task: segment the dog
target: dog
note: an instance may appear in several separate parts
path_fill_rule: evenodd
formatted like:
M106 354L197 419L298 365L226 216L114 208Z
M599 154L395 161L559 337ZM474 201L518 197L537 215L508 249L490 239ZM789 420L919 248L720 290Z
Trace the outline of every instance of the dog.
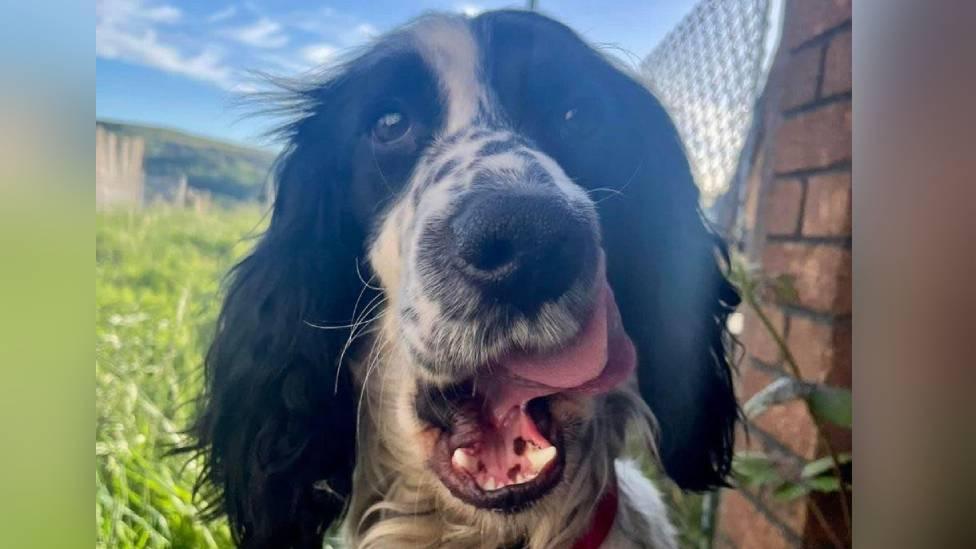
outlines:
M281 107L291 116L280 132L287 144L276 165L276 194L268 227L250 253L233 269L205 365L205 389L191 437L204 465L199 483L213 516L226 514L235 540L242 547L321 547L327 534L350 547L675 547L675 534L659 492L626 453L639 445L653 454L669 478L685 490L704 491L727 484L738 411L732 384L726 319L740 300L727 278L727 249L703 218L692 173L675 127L658 99L628 71L590 46L569 28L538 13L507 10L466 17L431 13L389 33L319 77L288 85Z

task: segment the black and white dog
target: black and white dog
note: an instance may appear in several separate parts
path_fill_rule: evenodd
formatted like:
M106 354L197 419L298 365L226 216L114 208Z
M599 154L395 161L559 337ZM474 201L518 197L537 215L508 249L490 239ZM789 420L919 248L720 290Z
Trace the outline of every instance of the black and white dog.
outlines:
M200 485L211 488L213 514L226 513L237 541L244 547L319 547L333 522L347 545L357 547L674 547L673 531L657 491L623 455L627 443L638 442L655 452L668 475L682 488L701 491L722 485L729 471L737 409L727 357L726 317L738 303L737 293L723 275L725 248L703 222L689 165L671 119L647 89L564 26L531 12L497 11L470 18L432 14L390 33L319 81L293 87L286 106L296 117L283 130L289 144L278 163L276 198L268 231L234 271L206 365L207 386L194 436L207 465Z

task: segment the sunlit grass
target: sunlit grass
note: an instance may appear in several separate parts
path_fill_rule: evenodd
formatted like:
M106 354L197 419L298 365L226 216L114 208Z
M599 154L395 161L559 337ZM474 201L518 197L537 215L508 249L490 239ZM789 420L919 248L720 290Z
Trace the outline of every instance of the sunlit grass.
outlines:
M98 547L231 547L229 532L224 522L203 523L190 493L198 466L182 457L166 457L166 453L180 438L180 431L187 426L201 382L201 364L219 305L218 294L221 277L250 244L244 237L255 233L262 217L256 207L204 213L159 209L136 213L99 213L96 228L96 502L95 515Z

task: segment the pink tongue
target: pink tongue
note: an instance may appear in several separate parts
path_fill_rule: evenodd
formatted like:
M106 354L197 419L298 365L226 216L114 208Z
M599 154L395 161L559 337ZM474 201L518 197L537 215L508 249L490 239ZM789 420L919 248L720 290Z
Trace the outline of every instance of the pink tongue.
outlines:
M517 406L524 412L525 403L532 399L562 392L596 394L608 391L622 382L633 372L636 364L636 353L632 342L623 330L617 305L605 277L603 265L601 260L596 301L591 316L571 343L558 351L542 355L520 355L506 358L491 375L478 382L485 395L489 395L489 403L494 418L499 425L512 408Z

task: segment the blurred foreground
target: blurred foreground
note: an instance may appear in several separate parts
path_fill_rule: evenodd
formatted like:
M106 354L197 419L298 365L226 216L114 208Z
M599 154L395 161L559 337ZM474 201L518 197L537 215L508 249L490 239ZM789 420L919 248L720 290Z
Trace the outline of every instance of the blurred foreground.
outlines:
M201 365L216 314L219 309L218 292L222 276L250 245L244 236L256 233L262 216L256 207L231 210L218 209L202 214L183 210L151 209L136 213L99 213L96 223L96 523L97 547L231 547L229 532L223 522L208 524L199 521L198 508L191 499L191 487L197 471L194 462L185 467L186 457L164 457L169 447L178 440L193 411L191 400L201 388Z

